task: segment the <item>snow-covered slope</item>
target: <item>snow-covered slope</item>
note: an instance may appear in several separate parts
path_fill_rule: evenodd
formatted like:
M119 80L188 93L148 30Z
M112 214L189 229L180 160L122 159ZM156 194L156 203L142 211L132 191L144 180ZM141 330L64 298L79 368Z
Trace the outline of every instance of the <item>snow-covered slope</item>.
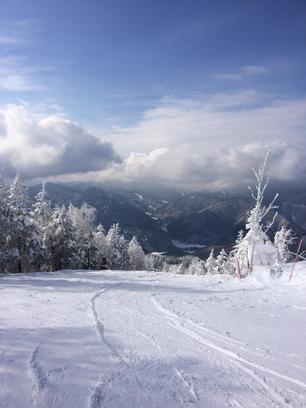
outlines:
M306 401L306 278L306 263L298 265L298 274L289 284L286 276L280 281L267 283L258 269L258 276L240 282L229 277L182 276L149 272L68 271L4 276L0 276L0 406L4 408L17 407L55 407L64 408L184 407L215 408L238 407L306 407Z

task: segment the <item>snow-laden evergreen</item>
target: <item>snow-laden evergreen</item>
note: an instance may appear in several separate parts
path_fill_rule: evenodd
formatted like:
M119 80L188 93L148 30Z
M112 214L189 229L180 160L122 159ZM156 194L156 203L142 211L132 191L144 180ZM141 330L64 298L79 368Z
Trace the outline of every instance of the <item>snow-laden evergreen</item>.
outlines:
M216 268L216 261L214 257L214 249L212 249L208 258L205 263L205 267L208 274L215 274Z
M75 231L76 245L79 267L84 268L94 268L95 264L95 256L96 250L93 237L95 217L96 217L96 209L85 202L80 208L75 207L71 203L68 209L68 213Z
M290 258L290 249L289 251L290 246L294 243L295 239L293 235L292 229L289 229L283 226L282 226L281 230L276 232L274 239L274 245L277 251L278 256L278 260L283 263L286 263Z
M228 256L224 249L222 249L216 258L215 263L215 274L222 274L226 273L227 269L226 270Z
M128 246L127 250L129 261L130 268L134 270L144 270L145 268L145 255L141 246L137 240L135 236L134 236L130 242Z
M204 261L203 261L197 257L193 257L193 258L188 268L188 273L192 275L204 275L206 272L205 264Z
M121 229L118 223L116 223L110 228L106 237L107 245L107 259L109 260L110 268L113 269L128 268L129 261L128 257L127 248L128 245L121 232Z
M96 269L100 269L105 268L107 260L107 243L105 234L105 230L101 224L100 224L94 229L93 234L93 243L95 250L95 261Z

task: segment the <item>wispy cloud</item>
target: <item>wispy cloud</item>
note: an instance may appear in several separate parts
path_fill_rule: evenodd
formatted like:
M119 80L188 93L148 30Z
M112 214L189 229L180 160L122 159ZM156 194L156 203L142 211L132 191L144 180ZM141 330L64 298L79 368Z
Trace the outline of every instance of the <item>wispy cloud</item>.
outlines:
M250 65L242 67L241 72L243 74L246 76L253 76L265 74L267 72L267 68L265 66L257 65Z
M24 20L17 20L0 24L0 45L5 46L11 47L26 46L32 46L34 43L34 37L35 33L39 30L39 25L37 20L28 19Z
M32 65L30 65L27 58L23 56L13 55L8 55L10 56L0 57L0 90L10 92L27 92L40 91L45 89L42 85L38 83L37 79L35 78L35 74L39 68Z
M24 52L24 48L34 45L34 39L35 35L40 28L39 23L35 20L28 19L26 20L17 20L0 24L0 90L6 92L28 92L41 91L46 88L40 84L37 79L37 72L42 71L41 67L37 67L31 63L30 63L28 58L20 54Z
M250 77L261 75L267 73L267 69L265 66L259 65L246 65L248 66L243 66L241 69L236 72L227 73L229 72L221 73L216 73L212 74L212 78L222 80L239 81L245 78Z
M3 77L0 76L0 90L7 91L15 92L19 92L40 91L45 89L44 87L34 82L34 80L30 77L20 74L16 74L18 75L7 75Z

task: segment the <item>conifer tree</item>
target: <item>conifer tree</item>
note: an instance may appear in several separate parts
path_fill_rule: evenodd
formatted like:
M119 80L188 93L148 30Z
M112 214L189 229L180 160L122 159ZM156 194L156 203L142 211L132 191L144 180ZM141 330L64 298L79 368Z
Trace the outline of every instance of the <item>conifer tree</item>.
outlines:
M78 266L80 262L78 255L75 250L76 246L75 229L73 226L67 210L64 205L61 207L56 207L53 212L46 232L46 247L51 259L51 266L52 270L59 270L65 268L72 268Z
M8 198L8 204L10 208L10 224L11 228L10 243L10 263L14 262L19 273L36 266L35 259L40 246L39 241L39 236L38 231L30 215L29 206L30 206L30 202L26 186L20 175L17 175L10 188Z
M35 200L32 206L32 216L35 222L39 227L43 232L49 223L51 215L51 206L49 201L47 198L47 193L45 185L43 182L42 186L42 190L36 195Z
M8 200L10 205L14 210L18 210L24 214L27 214L28 208L29 210L30 201L26 186L22 177L18 174L17 174L11 186L10 185Z
M38 231L39 247L35 254L35 263L39 270L50 270L50 255L47 250L46 245L46 237L47 231L51 218L52 213L50 201L47 198L47 194L45 184L43 182L41 191L36 195L35 200L32 206L32 213L31 211L32 218Z
M188 268L188 274L195 275L201 275L205 274L206 271L205 266L203 261L196 257L193 257L190 264Z
M100 269L103 267L105 268L105 261L107 258L107 243L105 234L105 230L101 224L99 224L93 233L93 242L95 250L95 268Z
M214 249L212 249L208 258L205 263L205 267L207 272L207 274L214 274L215 272L216 265L216 261L214 257Z
M129 265L130 269L135 270L144 270L145 268L145 255L143 251L141 246L137 240L135 236L134 236L130 242L127 250L129 261Z
M274 238L274 245L277 250L278 258L279 262L286 263L290 258L290 252L289 248L293 243L295 239L293 235L292 229L287 229L286 227L282 226L281 230L277 231Z
M223 249L222 249L219 254L216 258L215 263L215 273L218 274L223 274L227 273L227 271L226 269L228 257L226 251Z
M76 236L77 248L76 248L80 262L80 267L89 269L94 266L95 252L95 248L93 239L93 235L94 223L96 215L96 209L85 202L80 208L75 207L71 203L68 209L68 213L75 231Z
M12 237L12 232L11 228L12 228L11 222L12 216L10 208L8 204L8 189L2 176L0 176L0 272L8 272L8 265L10 254L10 252L12 249L10 245Z
M128 268L127 244L124 238L121 234L121 230L119 224L117 223L110 228L106 237L107 245L107 259L109 264L112 269L123 269Z

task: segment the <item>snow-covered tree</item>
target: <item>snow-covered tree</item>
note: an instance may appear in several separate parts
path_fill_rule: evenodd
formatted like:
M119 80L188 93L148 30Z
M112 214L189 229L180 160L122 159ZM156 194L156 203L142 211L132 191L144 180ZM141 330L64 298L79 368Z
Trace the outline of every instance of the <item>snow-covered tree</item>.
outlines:
M188 274L195 275L203 275L207 272L206 271L205 265L203 261L197 257L193 257L190 264L188 268Z
M12 213L8 203L8 189L2 176L0 176L0 271L5 273L8 269L8 264L10 252L13 249L9 246L12 238L12 227L11 223L12 217Z
M32 206L32 216L35 222L39 227L43 232L50 220L51 214L51 207L50 202L47 198L47 193L45 185L43 182L42 186L42 190L36 195L35 200Z
M135 236L134 236L130 242L128 246L127 250L129 261L129 265L130 269L135 270L144 270L145 268L145 255L141 246L137 240Z
M241 277L248 272L248 242L244 238L244 231L240 230L236 239L234 247L229 256L228 263L230 263L229 267L230 267L232 273L236 272L237 276Z
M50 270L50 261L48 252L47 252L45 240L46 240L46 234L51 218L52 213L50 201L47 198L47 194L45 184L43 182L41 191L36 195L32 208L31 215L38 232L39 248L35 255L35 262L38 269L45 270Z
M29 209L30 201L26 186L22 177L18 174L15 178L11 186L10 186L8 199L10 206L16 210L18 209L19 210L26 214L28 209Z
M290 252L289 247L294 243L295 239L293 235L292 229L287 229L286 227L282 226L281 230L277 231L274 238L274 245L277 250L278 260L279 261L283 263L286 263L290 258Z
M218 274L224 274L228 273L226 269L227 265L228 257L226 252L223 248L218 255L215 260L215 273Z
M272 219L268 224L264 224L264 221L271 210L274 210L278 207L274 205L278 195L277 193L267 207L264 203L264 194L269 183L269 179L265 177L266 166L269 152L268 152L264 161L263 167L256 171L253 169L256 181L255 186L255 192L249 187L252 197L255 202L254 208L249 212L246 227L247 232L243 240L241 241L240 246L243 247L247 244L247 266L248 272L252 272L254 264L266 264L270 263L273 257L273 246L267 234L267 233L274 223L277 213L275 213ZM242 248L242 252L246 249Z
M109 264L112 269L127 269L129 261L127 251L127 243L122 234L121 236L121 231L120 227L118 223L116 223L110 228L106 237L107 245L107 260Z
M64 205L61 207L56 207L53 212L47 229L45 242L48 253L50 257L51 266L52 270L57 270L65 268L71 268L77 266L80 262L78 255L75 250L77 245L76 240L76 234L67 210Z
M165 261L164 257L162 253L154 252L153 252L146 255L145 264L145 270L150 271L160 271L163 269L165 262Z
M95 268L100 269L103 267L105 268L105 260L107 259L108 249L105 233L103 226L99 224L93 233L93 242L95 249L95 258L94 262L95 264Z
M24 182L20 175L17 175L12 184L9 190L8 201L10 220L9 249L8 254L10 259L9 263L13 269L19 272L26 271L36 267L36 263L40 249L39 235L38 230L31 216L29 208L30 206L30 201L26 187Z
M215 274L216 265L216 261L214 257L214 249L212 249L208 258L205 263L205 267L207 272L207 274Z
M94 267L95 251L95 247L93 239L93 235L94 223L96 215L96 209L85 202L80 208L75 207L71 203L68 209L68 214L71 220L73 226L75 230L77 246L78 256L80 260L80 267L89 269Z
M7 202L8 196L8 188L3 177L0 174L0 204L4 203L2 202Z

